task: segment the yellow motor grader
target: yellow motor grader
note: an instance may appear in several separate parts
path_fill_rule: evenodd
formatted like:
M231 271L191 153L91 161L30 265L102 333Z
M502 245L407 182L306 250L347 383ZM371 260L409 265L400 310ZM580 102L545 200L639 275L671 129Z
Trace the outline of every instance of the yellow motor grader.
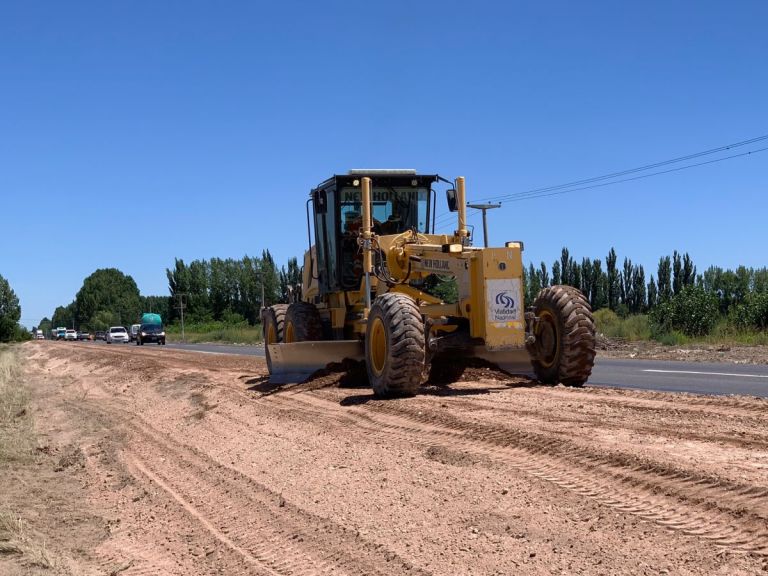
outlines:
M532 373L543 383L581 386L588 380L595 359L595 331L590 306L580 291L567 285L543 288L530 308L525 310L523 283L522 242L510 240L503 247L481 248L473 246L467 226L465 180L461 176L452 182L437 175L422 175L413 170L353 170L345 175L334 175L312 190L307 205L309 248L304 257L302 285L296 302L271 306L261 311L270 381L277 383L298 382L328 365L349 360L363 360L375 394L382 397L414 395L430 370L468 358L481 358L509 372ZM449 211L457 213L457 225L453 234L435 234L436 194L432 187L439 181L449 184L446 194ZM429 292L436 276L455 278L458 296L455 302L446 302Z

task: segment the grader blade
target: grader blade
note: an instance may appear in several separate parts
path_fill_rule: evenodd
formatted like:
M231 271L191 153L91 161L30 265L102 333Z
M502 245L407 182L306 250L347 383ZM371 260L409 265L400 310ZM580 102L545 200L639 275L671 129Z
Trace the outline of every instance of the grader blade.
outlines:
M291 343L268 344L266 350L270 372L269 382L273 384L280 384L299 383L304 381L314 373L334 363L340 363L346 360L364 360L364 348L363 343L357 340L340 340L338 341L307 341Z
M534 372L530 355L526 349L516 349L493 351L495 350L489 350L484 346L474 346L471 352L472 356L485 360L497 366L504 371L512 374L516 374L528 376L533 376Z

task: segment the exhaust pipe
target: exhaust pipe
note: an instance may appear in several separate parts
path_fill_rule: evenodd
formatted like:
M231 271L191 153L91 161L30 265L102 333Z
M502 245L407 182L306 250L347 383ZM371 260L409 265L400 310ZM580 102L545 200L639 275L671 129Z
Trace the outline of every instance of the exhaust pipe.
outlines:
M456 235L463 246L469 235L466 223L466 203L465 182L465 178L460 176L456 178L457 205L458 211L458 227Z
M370 277L373 268L372 261L372 248L371 244L372 232L371 222L372 218L371 191L371 179L368 177L363 177L361 182L362 190L362 219L361 242L363 253L363 265L365 277L365 309L364 313L366 318L371 307L371 281Z

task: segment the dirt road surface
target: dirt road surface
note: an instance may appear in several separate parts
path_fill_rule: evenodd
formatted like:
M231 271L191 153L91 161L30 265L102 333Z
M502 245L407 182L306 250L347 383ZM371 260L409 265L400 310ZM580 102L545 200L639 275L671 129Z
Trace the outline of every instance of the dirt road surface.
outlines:
M266 383L264 362L256 358L208 355L150 347L46 343L25 344L25 384L30 388L39 451L35 463L7 470L0 484L0 504L23 520L29 538L43 543L52 567L42 568L21 554L0 554L0 574L197 575L209 574L304 575L709 574L768 574L768 401L747 398L718 398L631 391L543 387L476 368L451 387L425 387L417 398L379 401L352 379L333 374L302 385L275 388Z
M652 341L636 341L632 342L615 339L608 339L604 337L598 337L599 355L606 358L631 359L665 360L691 362L720 363L729 364L768 364L768 346L762 345L753 346L728 344L690 344L683 346L668 346Z

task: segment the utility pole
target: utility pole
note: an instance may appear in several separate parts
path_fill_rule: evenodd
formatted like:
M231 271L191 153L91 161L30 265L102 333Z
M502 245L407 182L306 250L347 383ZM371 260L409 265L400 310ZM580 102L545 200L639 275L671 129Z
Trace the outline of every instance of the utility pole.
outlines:
M467 207L483 211L482 212L483 225L484 239L484 247L488 247L489 244L488 239L488 235L486 215L487 211L488 210L501 207L501 203L493 204L495 203L477 204L469 204L468 202Z
M179 299L179 303L176 307L180 312L180 316L182 332L182 342L185 342L184 314L185 305L183 299L185 294L181 293L177 293L175 296Z

